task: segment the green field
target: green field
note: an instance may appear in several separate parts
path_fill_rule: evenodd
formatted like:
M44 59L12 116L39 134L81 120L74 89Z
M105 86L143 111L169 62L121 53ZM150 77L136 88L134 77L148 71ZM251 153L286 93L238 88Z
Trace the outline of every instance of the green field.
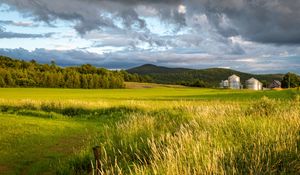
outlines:
M99 171L103 174L219 174L300 174L300 98L298 90L263 91L204 89L166 86L138 85L143 88L104 90L61 89L25 88L0 88L0 174L89 174L93 171L91 165L95 166L92 149L93 146L99 145L101 149L101 167Z

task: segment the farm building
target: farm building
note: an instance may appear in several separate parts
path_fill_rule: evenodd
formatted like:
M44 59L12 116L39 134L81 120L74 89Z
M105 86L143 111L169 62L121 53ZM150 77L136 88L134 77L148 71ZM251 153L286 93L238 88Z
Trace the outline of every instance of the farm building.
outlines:
M229 77L228 76L228 80L222 80L220 84L220 87L223 88L237 89L241 89L240 77L237 76L237 75L233 75Z
M281 82L277 80L273 80L273 81L269 86L269 88L273 89L276 88L281 88Z
M246 81L246 87L247 89L256 90L262 90L263 86L263 84L261 82L254 78L250 78L250 79Z
M223 88L228 88L229 86L229 81L227 80L222 80L220 84L220 87Z
M241 88L240 77L236 75L233 75L228 78L229 84L229 88L232 89L240 89Z

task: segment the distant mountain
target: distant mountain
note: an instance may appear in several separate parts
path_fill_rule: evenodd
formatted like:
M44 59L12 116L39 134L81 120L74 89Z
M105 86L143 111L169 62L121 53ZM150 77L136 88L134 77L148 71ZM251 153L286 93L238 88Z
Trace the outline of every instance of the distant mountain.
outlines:
M266 84L270 83L274 80L281 80L284 74L253 74L241 72L229 69L219 68L199 69L201 70L182 68L171 68L153 65L151 64L146 64L141 66L126 70L130 73L135 73L141 75L147 75L151 77L153 82L157 83L174 84L189 84L193 83L197 81L201 81L208 87L215 87L219 86L220 81L227 79L230 75L235 74L241 78L241 82L243 83L249 78L253 77L261 81Z
M167 73L173 73L184 72L193 70L194 69L180 68L170 68L161 66L157 66L152 64L144 64L144 65L137 67L129 69L126 71L129 72L136 73L142 75L156 74Z

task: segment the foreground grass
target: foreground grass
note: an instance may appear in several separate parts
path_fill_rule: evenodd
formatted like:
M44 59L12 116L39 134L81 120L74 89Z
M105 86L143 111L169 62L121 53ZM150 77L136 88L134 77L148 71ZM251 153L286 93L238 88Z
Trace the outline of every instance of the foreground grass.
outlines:
M0 121L0 161L1 173L10 174L40 174L43 172L49 172L56 173L51 168L51 164L53 164L55 160L76 152L76 149L81 149L83 142L88 141L93 134L89 132L95 132L89 123L83 123L78 121L62 119L51 119L36 117L32 117L8 114L0 114Z
M84 90L32 89L6 89L0 92L2 100L0 104L1 113L0 136L0 168L8 174L40 174L46 172L53 174L88 174L92 172L93 157L92 152L92 147L99 144L101 148L101 167L99 171L103 174L300 174L300 101L296 91L272 91L264 92L242 91L204 90L185 88L157 88L153 89L143 89L135 94L129 90ZM15 93L14 99L10 99L4 95L6 90ZM54 100L65 96L68 100L64 101ZM162 92L161 99L157 100L158 90ZM34 91L39 93L33 96Z

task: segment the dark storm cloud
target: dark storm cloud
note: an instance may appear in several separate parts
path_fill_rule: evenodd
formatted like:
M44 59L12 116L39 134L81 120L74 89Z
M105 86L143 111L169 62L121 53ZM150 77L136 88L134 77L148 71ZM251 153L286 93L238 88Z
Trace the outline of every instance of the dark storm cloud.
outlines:
M212 24L214 24L221 34L227 37L230 36L240 35L249 40L264 43L289 44L300 44L300 0L213 0L190 0L190 6L194 13L198 13L199 9L196 8L201 7L201 12L207 14Z
M300 44L300 0L190 0L186 1L182 0L167 0L163 1L159 0L50 0L0 0L0 2L4 3L28 16L32 16L37 20L45 21L49 23L57 18L61 19L74 21L76 23L75 28L79 33L83 34L94 29L100 29L104 27L119 28L113 19L118 19L122 21L123 27L130 29L136 27L143 29L147 32L147 24L141 16L137 12L135 8L142 6L154 9L155 13L162 21L175 24L180 28L186 25L186 18L196 14L206 14L211 24L225 37L241 35L245 39L257 42L265 43L288 44ZM186 13L179 13L177 9L179 4L183 4L188 8Z
M140 5L146 5L154 8L163 13L160 17L168 19L171 17L175 17L173 21L182 20L176 9L180 1L176 0L158 1L152 1L148 0L144 1L132 0L117 0L113 1L103 0L50 0L52 1L44 0L0 0L0 2L8 4L11 8L15 9L28 16L33 16L37 20L43 21L50 23L56 19L70 20L76 22L75 29L81 34L94 29L99 29L103 27L108 27L117 28L114 19L120 19L125 27L130 28L134 26L141 28L146 28L146 23L136 12L134 8ZM161 4L165 4L162 7Z

